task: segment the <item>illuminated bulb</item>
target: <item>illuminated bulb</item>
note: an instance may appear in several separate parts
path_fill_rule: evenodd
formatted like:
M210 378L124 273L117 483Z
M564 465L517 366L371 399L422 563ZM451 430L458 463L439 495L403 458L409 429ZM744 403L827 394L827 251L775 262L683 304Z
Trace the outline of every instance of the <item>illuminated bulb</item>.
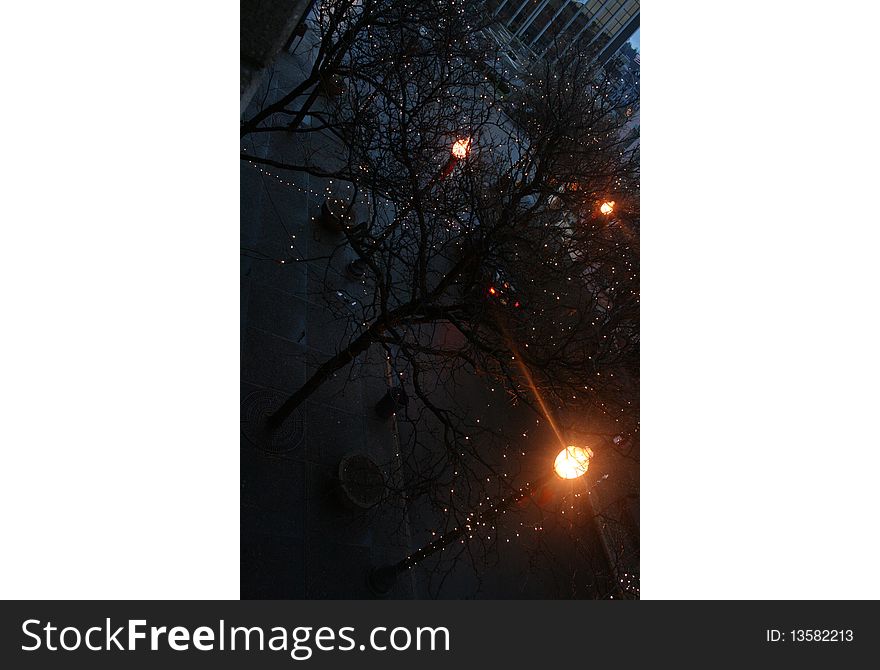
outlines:
M615 201L605 201L600 206L600 212L605 215L609 214L614 210Z
M462 159L468 156L471 139L466 137L465 139L460 139L455 142L452 147L452 153L455 158Z
M559 453L556 458L554 464L554 469L557 475L563 479L574 479L579 477L587 472L589 465L589 461L593 454L592 449L573 446L568 446Z

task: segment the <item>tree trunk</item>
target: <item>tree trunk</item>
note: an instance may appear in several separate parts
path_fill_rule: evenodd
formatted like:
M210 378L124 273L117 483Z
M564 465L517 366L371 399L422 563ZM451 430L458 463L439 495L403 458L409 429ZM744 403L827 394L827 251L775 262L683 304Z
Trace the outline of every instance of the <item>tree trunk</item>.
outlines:
M323 363L308 380L279 407L273 414L268 417L266 425L269 430L273 431L280 427L284 422L296 409L300 405L337 371L349 364L356 357L368 349L385 328L381 322L376 322L366 331L356 339L347 347Z

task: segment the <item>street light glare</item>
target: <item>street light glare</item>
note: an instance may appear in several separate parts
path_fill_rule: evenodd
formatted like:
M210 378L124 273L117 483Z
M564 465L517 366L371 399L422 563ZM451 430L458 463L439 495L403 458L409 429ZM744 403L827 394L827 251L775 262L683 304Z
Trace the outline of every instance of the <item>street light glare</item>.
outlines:
M462 159L468 155L471 141L471 138L465 138L463 139L459 139L452 145L452 153L455 158Z
M613 211L615 203L614 201L605 201L600 206L600 212L605 215L609 214Z
M588 469L590 459L593 455L592 449L573 446L570 445L564 449L557 455L554 465L554 469L557 475L563 479L574 479L579 477L586 473Z

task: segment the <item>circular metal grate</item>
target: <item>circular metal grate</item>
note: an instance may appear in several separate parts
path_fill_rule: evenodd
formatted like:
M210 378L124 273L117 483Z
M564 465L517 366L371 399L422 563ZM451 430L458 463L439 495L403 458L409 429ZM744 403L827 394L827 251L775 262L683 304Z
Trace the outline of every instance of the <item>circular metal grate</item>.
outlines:
M269 431L266 426L266 420L285 399L285 395L277 391L266 389L255 391L244 398L241 404L241 435L252 445L265 451L279 454L288 453L296 449L302 444L304 437L304 418L299 408L274 431Z

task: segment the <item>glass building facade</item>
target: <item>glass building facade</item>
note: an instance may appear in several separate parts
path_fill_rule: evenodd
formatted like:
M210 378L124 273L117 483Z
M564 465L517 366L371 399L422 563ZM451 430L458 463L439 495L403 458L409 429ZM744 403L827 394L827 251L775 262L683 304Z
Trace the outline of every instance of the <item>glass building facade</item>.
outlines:
M634 33L638 26L640 0L493 0L488 3L489 8L510 39L539 57L553 49L557 57L573 47L598 54L611 54Z

